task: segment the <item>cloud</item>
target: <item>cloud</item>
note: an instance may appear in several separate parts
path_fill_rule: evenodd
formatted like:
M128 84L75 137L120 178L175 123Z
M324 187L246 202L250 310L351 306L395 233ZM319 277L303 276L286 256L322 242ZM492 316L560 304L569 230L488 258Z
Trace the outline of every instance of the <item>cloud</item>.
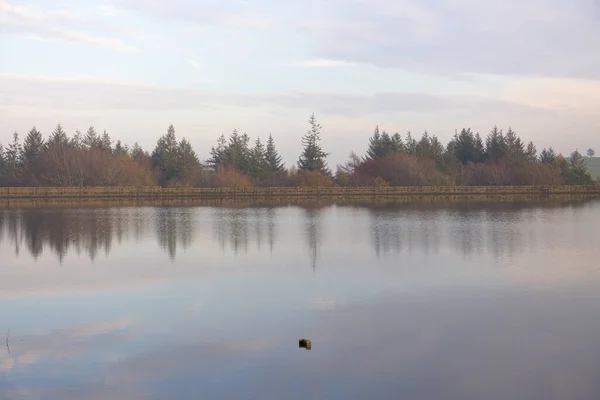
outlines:
M100 337L100 335L113 335L120 334L134 325L135 321L128 318L120 318L118 319L74 326L40 335L27 337L20 341L15 340L11 347L11 354L0 355L0 371L5 371L24 366L38 364L46 361L80 356L100 345L110 346L114 340L114 337Z
M351 66L355 64L350 62L340 60L318 59L312 59L310 60L302 61L294 63L290 63L289 66L293 66L307 68L323 68L336 67Z
M0 2L0 34L24 35L28 37L43 40L52 39L107 48L123 52L131 52L139 50L134 46L124 43L121 39L105 36L111 34L122 33L124 31L105 24L80 18L72 13L60 10L48 10L26 5L16 5L6 2ZM102 31L101 35L89 31Z
M404 133L408 130L419 133L426 129L446 142L457 128L469 127L484 134L495 124L506 128L509 124L527 141L532 140L541 148L551 145L559 151L569 152L576 148L592 147L600 123L591 103L585 105L585 99L593 100L597 96L590 88L578 101L580 109L558 104L561 100L568 104L569 96L578 100L576 93L567 91L569 81L550 80L554 85L534 84L499 81L495 87L500 89L466 95L438 95L423 93L342 93L299 91L271 92L226 92L206 89L200 86L172 87L145 83L85 77L64 78L0 73L0 117L10 129L24 132L34 124L47 132L61 121L70 130L98 124L117 134L125 142L139 141L145 147L154 146L154 139L148 138L148 131L160 132L171 122L192 137L199 151L212 144L215 137L234 128L242 129L253 135L271 131L286 135L305 131L305 117L313 111L325 127L324 145L329 146L328 140L342 139L331 159L332 163L345 161L345 156L352 150L360 150L364 144L364 135L377 124L391 131ZM283 157L291 163L295 159L298 145L284 142L280 146ZM199 120L208 125L198 129ZM5 135L0 141L6 142L11 139Z
M474 96L440 96L418 93L339 94L312 92L260 93L245 94L239 93L225 93L192 88L171 87L142 83L81 77L66 78L0 73L0 107L15 107L75 110L180 110L193 109L200 106L210 107L227 106L253 107L262 106L281 107L295 109L311 109L321 113L346 116L369 115L388 113L430 113L444 111L496 107L505 109L509 107L524 112L545 112L542 108ZM57 98L59 91L62 95Z
M149 382L168 377L176 377L184 371L194 371L215 360L221 360L225 358L234 358L242 356L247 353L262 352L281 346L282 339L277 337L268 338L253 338L237 340L223 340L205 343L187 343L151 349L147 352L127 358L123 361L111 366L106 372L107 376L106 380L111 385L118 385L143 381Z
M121 13L121 10L117 9L114 5L108 4L102 4L97 6L97 9L104 15L108 17L112 17L117 15Z
M180 0L174 0L167 2L156 0L115 0L115 5L122 8L139 12L158 18L164 21L166 19L174 19L188 22L195 25L220 25L232 28L245 28L262 30L272 28L275 24L272 19L264 15L257 13L248 11L248 5L241 2L229 2L205 0L198 1Z
M296 22L295 26L303 30L313 41L315 47L314 56L328 59L341 59L387 67L441 74L466 73L472 72L481 73L556 76L567 77L600 77L600 10L597 2L586 0L563 1L551 0L486 2L471 0L442 0L423 2L415 0L403 0L399 2L375 1L353 1L331 0L328 5L321 8L318 16L309 22Z
M194 59L188 58L187 61L190 66L196 69L198 69L202 68L202 64Z

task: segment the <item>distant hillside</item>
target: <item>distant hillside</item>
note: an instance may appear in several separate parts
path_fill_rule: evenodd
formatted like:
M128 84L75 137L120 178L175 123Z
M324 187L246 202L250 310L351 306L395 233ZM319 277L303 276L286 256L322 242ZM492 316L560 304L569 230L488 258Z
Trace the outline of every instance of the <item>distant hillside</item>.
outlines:
M600 176L600 157L591 157L583 156L584 160L586 164L586 166L589 172L593 179L595 179ZM565 157L567 161L570 161L570 157Z
M600 157L590 157L592 158L585 156L587 157L584 157L586 164L588 170L594 179L599 176L600 176Z

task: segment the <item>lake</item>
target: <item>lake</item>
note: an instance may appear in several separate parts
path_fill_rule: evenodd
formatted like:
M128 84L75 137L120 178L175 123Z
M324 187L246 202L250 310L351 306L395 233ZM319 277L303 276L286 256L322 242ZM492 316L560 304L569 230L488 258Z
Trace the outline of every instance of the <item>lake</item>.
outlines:
M600 399L600 201L555 199L541 201L388 203L343 205L317 203L273 206L129 205L80 204L0 208L0 399L524 399ZM299 338L311 339L312 350L298 348Z

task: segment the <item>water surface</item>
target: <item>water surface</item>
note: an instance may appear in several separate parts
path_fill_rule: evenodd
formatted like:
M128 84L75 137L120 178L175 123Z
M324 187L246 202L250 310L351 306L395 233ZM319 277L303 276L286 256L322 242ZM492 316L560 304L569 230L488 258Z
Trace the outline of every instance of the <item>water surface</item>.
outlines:
M159 206L99 206L0 208L0 330L10 331L8 347L0 349L0 399L367 399L599 399L600 389L600 201L549 201L537 202L434 203L256 207ZM297 347L301 336L313 340L310 352Z

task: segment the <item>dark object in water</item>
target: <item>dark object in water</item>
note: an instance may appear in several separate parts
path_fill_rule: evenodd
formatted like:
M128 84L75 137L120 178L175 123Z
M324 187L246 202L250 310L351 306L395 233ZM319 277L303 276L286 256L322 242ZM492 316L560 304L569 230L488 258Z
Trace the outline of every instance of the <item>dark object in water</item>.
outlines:
M299 339L299 348L304 348L307 350L311 350L312 344L310 340L306 339Z

